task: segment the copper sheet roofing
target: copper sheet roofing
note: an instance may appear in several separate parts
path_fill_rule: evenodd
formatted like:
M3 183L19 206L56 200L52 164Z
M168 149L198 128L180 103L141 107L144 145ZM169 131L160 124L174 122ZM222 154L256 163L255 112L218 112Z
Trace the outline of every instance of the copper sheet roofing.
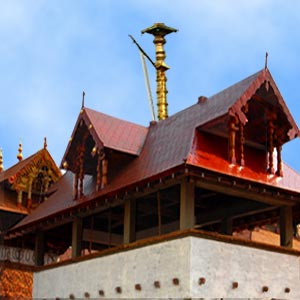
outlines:
M18 207L17 204L17 195L15 191L9 191L5 189L4 188L3 184L1 184L0 187L0 210L17 213L24 214L28 214L28 209L24 207Z
M199 103L187 108L160 122L152 123L148 129L104 115L89 109L85 109L85 113L95 128L97 133L107 145L114 146L120 149L128 147L121 133L127 132L127 127L137 132L138 140L142 142L142 136L146 136L144 143L135 143L135 152L140 154L126 167L119 172L118 176L103 189L96 193L75 202L72 197L72 175L69 171L56 184L58 191L54 194L44 203L37 208L34 212L19 223L16 228L43 219L67 209L77 206L101 196L106 195L123 188L137 184L144 180L152 178L187 163L195 166L209 169L213 166L207 166L194 148L196 144L201 149L203 144L197 144L197 128L209 122L227 114L240 113L239 107L251 98L252 94L267 80L277 89L268 70L264 69L211 97L204 103ZM295 184L288 185L285 180L275 181L259 178L262 183L289 190L299 190L300 175L285 167L284 173L287 178L294 178ZM233 173L227 161L220 165L219 171L211 152L211 163L217 171L234 176L242 176L239 174ZM298 129L281 97L279 101L293 128L298 134ZM245 178L252 180L258 180L250 171ZM108 129L111 125L113 130Z
M80 113L73 131L71 140L68 145L62 160L62 164L67 159L72 143L80 122L84 121L86 125L89 129L97 146L104 147L133 155L139 155L143 146L147 133L148 129L145 127L128 121L122 120L88 108L83 108Z
M147 128L143 126L109 116L91 109L85 108L85 112L89 120L96 132L100 140L101 140L105 147L124 152L131 154L138 155L141 151L143 144L147 134Z

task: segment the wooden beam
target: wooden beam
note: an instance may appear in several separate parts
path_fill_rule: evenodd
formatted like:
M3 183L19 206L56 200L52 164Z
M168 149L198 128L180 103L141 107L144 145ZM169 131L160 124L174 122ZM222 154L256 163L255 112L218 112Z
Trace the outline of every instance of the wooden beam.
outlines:
M264 193L260 193L253 191L250 190L252 189L241 189L229 186L223 185L222 186L222 182L209 182L202 180L197 180L197 184L196 182L197 187L205 189L210 190L232 196L237 197L253 200L276 206L293 205L296 203L289 201L289 203L288 204L286 199L280 199L271 195Z
M280 208L280 245L285 247L292 248L293 240L293 224L292 207L286 206L284 206Z
M72 227L72 258L77 257L81 255L82 245L82 218L76 218L73 220Z
M120 234L114 234L112 233L110 238L108 232L100 231L94 231L90 229L84 229L83 232L83 241L88 241L96 243L105 245L109 245L109 240L111 238L110 242L112 243L110 245L121 245L123 242L123 236ZM153 236L157 236L158 228L158 226L156 226L151 228L136 232L136 240L140 240L149 237ZM178 221L167 224L165 224L161 226L161 230L162 234L170 233L179 229L179 223Z
M136 240L136 200L134 199L127 199L125 200L124 211L124 241L123 239L124 244L130 243Z
M35 259L35 265L40 266L44 265L45 246L44 232L37 232L35 238Z
M222 222L223 219L227 217L234 219L267 211L277 209L277 207L273 207L267 206L261 203L253 201L250 201L246 199L242 199L239 201L237 201L237 204L233 206L231 205L225 208L223 207L217 208L210 212L196 216L196 225L205 225L214 223L218 222Z
M123 239L122 235L118 234L109 233L109 232L100 231L89 229L84 229L83 232L83 241L85 241L94 242L99 244L117 246L115 245L120 245L123 243Z
M181 183L180 192L180 230L188 229L194 227L195 219L195 186L193 182L189 182L185 180Z
M149 237L153 236L157 236L158 228L158 226L155 226L155 227L136 232L136 239L139 240ZM176 231L179 229L179 223L180 222L176 221L171 223L161 225L161 232L162 234L166 234L171 232Z

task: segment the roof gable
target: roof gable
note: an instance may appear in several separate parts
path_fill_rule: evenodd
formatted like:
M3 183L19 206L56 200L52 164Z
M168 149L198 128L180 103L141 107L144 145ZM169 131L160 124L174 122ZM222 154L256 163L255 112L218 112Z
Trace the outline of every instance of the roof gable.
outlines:
M36 200L37 193L44 198L49 192L48 188L61 177L61 173L47 149L43 148L34 154L16 164L10 168L2 172L1 171L0 184L0 209L7 211L11 211L23 214L27 214L32 207L32 200ZM21 192L27 194L27 204L23 206L23 197L19 198L19 193ZM33 203L35 207L39 204ZM42 199L38 200L42 202Z
M206 116L199 125L203 126L203 129L210 129L214 128L215 132L223 126L223 132L226 132L228 128L228 118L233 117L237 117L242 124L246 125L249 120L247 115L245 112L245 108L248 104L263 105L265 110L269 110L276 114L281 118L278 122L284 131L283 143L287 142L299 135L299 130L277 86L268 69L264 69L237 83L207 99L208 100L201 104L202 108L205 112ZM263 122L263 116L259 116Z
M62 175L59 169L54 161L52 157L46 148L44 148L25 159L19 162L8 169L2 172L2 177L1 175L0 182L7 180L8 180L13 176L19 176L26 175L32 168L43 164L48 165L51 169L54 176L58 178Z
M102 113L84 107L81 111L76 123L71 137L63 158L62 161L62 167L75 171L74 162L77 156L77 146L81 144L86 144L86 148L92 155L88 158L91 162L88 164L93 164L95 154L104 148L106 148L124 153L129 155L138 156L140 153L147 135L148 130L146 127L112 117ZM67 161L67 167L63 164Z

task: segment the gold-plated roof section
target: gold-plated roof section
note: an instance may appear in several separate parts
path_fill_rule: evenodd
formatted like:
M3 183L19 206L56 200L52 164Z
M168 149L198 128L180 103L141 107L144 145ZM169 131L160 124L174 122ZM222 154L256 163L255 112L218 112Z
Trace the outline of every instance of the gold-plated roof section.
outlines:
M173 32L177 32L178 30L174 28L167 26L163 23L156 23L150 27L147 28L141 31L142 35L144 33L148 33L154 35L154 36L157 35L165 36L166 35Z

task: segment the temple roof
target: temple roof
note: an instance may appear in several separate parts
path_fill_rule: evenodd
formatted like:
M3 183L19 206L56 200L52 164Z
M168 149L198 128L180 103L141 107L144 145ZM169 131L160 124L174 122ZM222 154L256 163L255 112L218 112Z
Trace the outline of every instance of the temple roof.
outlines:
M260 159L266 159L263 154L259 159L251 149L247 155L254 164L254 169L246 166L243 168L231 166L227 159L217 154L227 148L227 144L218 144L219 139L207 138L202 128L207 128L217 120L225 116L240 115L240 119L244 122L248 121L241 107L251 99L257 101L251 97L267 82L274 92L271 101L275 101L285 116L289 133L286 141L297 136L299 132L298 128L283 100L269 71L264 69L213 96L187 108L160 122L152 122L148 128L114 118L87 108L85 108L79 117L72 136L77 129L80 120L84 120L91 130L96 139L106 147L136 155L135 159L127 166L104 188L98 192L94 192L92 181L90 176L85 178L85 196L77 201L73 200L72 191L73 174L69 170L55 185L57 192L17 225L18 228L80 205L102 196L110 194L119 190L159 176L175 168L188 165L199 167L235 177L241 177L247 180L260 183L277 188L298 192L300 184L300 174L284 164L284 177L271 176L264 171ZM66 158L70 148L69 144L64 158Z
M59 170L47 149L44 148L25 159L20 161L8 169L0 173L0 210L8 211L13 212L24 214L28 214L28 209L23 206L17 206L17 196L15 184L18 184L20 177L28 177L30 172L31 173L35 168L39 168L43 166L47 166L51 173L51 177L56 179L60 178L61 174L60 170Z
M104 114L88 108L82 108L73 131L72 136L66 150L62 160L61 166L66 169L74 170L74 157L78 156L76 147L79 141L87 134L93 138L85 142L87 148L95 148L99 149L106 148L124 153L129 155L138 156L142 149L148 130L146 127L139 125ZM68 162L68 167L63 166L65 162ZM92 160L89 164L93 164Z
M17 174L22 174L32 166L32 164L36 164L38 160L47 160L59 175L60 171L56 165L50 154L47 149L44 148L28 157L27 158L20 161L8 169L2 172L0 178L0 182L2 182Z

